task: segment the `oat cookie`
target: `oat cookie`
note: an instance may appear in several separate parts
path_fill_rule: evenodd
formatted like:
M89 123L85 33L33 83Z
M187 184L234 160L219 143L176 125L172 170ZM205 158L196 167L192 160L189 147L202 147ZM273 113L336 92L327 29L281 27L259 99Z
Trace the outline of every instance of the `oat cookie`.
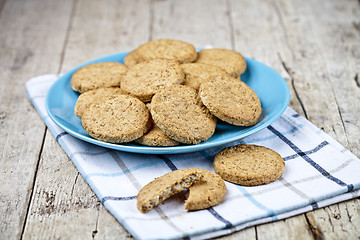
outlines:
M180 143L174 140L169 137L155 124L150 115L151 123L152 121L152 126L150 130L141 137L134 141L142 145L151 146L176 146L180 144ZM146 105L150 110L151 108L150 103L146 104Z
M186 63L181 65L184 71L185 75L185 81L184 85L191 87L197 90L199 89L200 85L201 82L205 81L211 76L226 75L227 73L226 71L218 67L211 65L199 63Z
M181 85L173 85L165 88L161 91L155 94L151 103L151 114L155 123L171 138L182 143L189 144L197 144L210 138L214 133L216 125L216 118L202 105L197 97L197 91L189 87Z
M185 210L199 210L211 207L217 205L222 202L225 197L227 191L226 186L223 179L217 174L206 170L200 170L204 177L199 181L193 184L189 189L189 195L185 202Z
M74 110L75 115L79 117L81 120L81 118L83 114L89 107L92 102L97 99L112 95L127 94L127 93L118 87L111 87L107 88L100 88L91 90L84 93L80 94L76 102L76 104Z
M132 51L127 54L124 58L124 64L129 67L131 67L137 64L142 61L139 55L136 50L136 49Z
M243 82L228 75L210 77L207 81L202 83L199 91L201 100L211 113L220 119L228 123L239 126L250 126L255 124L259 119L261 112L261 103L256 93Z
M220 151L216 156L213 163L214 168L216 173L220 175L225 180L234 183L246 186L253 186L267 184L276 180L281 177L285 169L285 162L279 154L272 150L262 146L241 144L242 145L231 146Z
M243 56L239 53L238 52L226 49L217 49L213 48L215 49L206 49L199 51L198 55L198 59L196 61L197 63L201 63L213 65L222 68L232 76L236 78L239 78L241 74L245 72L247 66L246 61Z
M155 179L143 187L139 192L137 196L137 207L140 211L144 213L149 211L163 201L173 195L180 192L194 184L196 182L200 180L203 176L200 171L196 168L187 168L173 171Z
M120 87L120 82L123 77L127 71L128 68L124 65L120 63L114 62L103 62L101 63L96 63L85 66L79 69L72 75L71 82L71 86L73 90L82 93L94 89L108 87Z
M137 97L144 102L149 102L155 93L157 92L165 86L176 84L181 84L185 82L183 69L181 68L180 64L175 61L171 60L161 59L155 59L148 62L143 62L136 65L130 68L124 77L121 82L121 88L127 92Z
M130 142L142 136L150 128L149 115L149 111L146 107L145 104L138 99L129 95L114 95L98 99L92 102L88 110L84 112L81 119L83 128L89 135L98 140L113 143Z
M169 39L159 39L157 40L151 41L143 44L136 49L141 61L147 61L159 58L169 59L178 61L180 63L185 63L194 62L197 58L197 53L195 48L192 44L185 42L177 40Z

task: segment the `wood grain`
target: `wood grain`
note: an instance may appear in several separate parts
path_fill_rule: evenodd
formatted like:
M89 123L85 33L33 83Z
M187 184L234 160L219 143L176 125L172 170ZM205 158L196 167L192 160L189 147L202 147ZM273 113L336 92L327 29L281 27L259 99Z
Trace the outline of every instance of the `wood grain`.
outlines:
M0 75L1 82L0 87L0 165L1 170L0 177L1 190L0 195L1 202L0 211L2 218L0 225L1 239L17 239L21 237L31 195L37 172L37 167L44 137L45 126L27 98L24 86L26 80L37 75L57 71L69 16L68 14L72 6L71 2L37 1L7 1L1 3L0 33L0 64L1 68ZM56 12L51 13L55 8ZM42 19L47 19L46 23Z

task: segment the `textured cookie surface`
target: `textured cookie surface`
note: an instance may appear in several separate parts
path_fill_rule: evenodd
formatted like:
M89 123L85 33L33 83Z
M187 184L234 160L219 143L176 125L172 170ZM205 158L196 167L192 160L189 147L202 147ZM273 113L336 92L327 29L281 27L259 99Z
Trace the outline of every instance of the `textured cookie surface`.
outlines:
M213 114L220 119L228 123L239 126L250 126L255 124L258 120L261 114L261 103L256 93L243 82L228 75L210 77L207 81L202 83L199 90L201 99L204 104L210 111Z
M200 170L204 177L199 181L193 184L189 189L189 195L185 203L185 210L199 210L211 207L216 205L223 201L225 197L226 193L226 187L223 179L219 175L209 171L205 170Z
M82 93L94 89L108 87L119 87L121 80L127 71L128 68L124 65L120 63L114 62L105 62L101 63L96 63L85 66L79 69L72 75L71 82L71 86L73 90Z
M196 90L186 86L180 85L173 85L165 88L161 91L154 95L151 104L151 114L155 123L171 138L182 143L191 144L197 144L210 138L214 133L216 125L216 118L211 114L208 111L204 106L200 104L200 100L198 99Z
M232 76L236 78L239 78L241 74L245 72L247 66L246 61L243 56L239 53L238 52L226 49L205 49L198 52L198 58L196 61L197 63L201 63L213 65L222 68Z
M152 123L152 126L148 132L146 133L141 137L134 141L142 145L151 146L176 146L180 143L176 141L167 136L153 121L151 116L150 115L150 119ZM150 105L149 103L145 105L150 109L151 109L151 103Z
M137 64L142 61L142 60L136 50L136 49L132 51L127 54L124 58L124 63L126 66L131 67Z
M88 91L84 93L80 94L76 102L75 108L74 109L74 113L80 118L81 118L83 114L89 107L91 103L97 99L112 95L126 94L127 93L118 87L110 87L108 88L100 88Z
M265 184L272 182L281 177L285 169L285 162L279 154L272 150L262 146L242 144L226 148L220 151L216 156L213 163L214 168L216 173L220 175L225 180L234 183L246 186L253 186Z
M116 143L128 142L136 139L142 136L146 132L147 132L150 126L149 119L149 112L144 103L138 99L128 95L119 95L115 96L111 96L102 98L94 101L90 106L88 110L84 112L81 119L83 128L89 135L98 140L107 142Z
M197 90L199 89L200 85L201 82L206 81L209 77L214 76L222 75L226 75L227 73L226 71L218 67L212 65L199 63L186 63L181 65L184 71L185 75L185 81L184 85L191 87Z
M155 59L155 60L140 63L130 68L129 69L124 77L121 82L121 88L126 91L137 97L141 100L145 102L149 102L154 94L164 87L169 85L176 84L181 84L185 82L183 69L181 68L180 64L175 61L171 60L161 59Z
M143 44L136 49L136 51L141 61L147 61L160 58L167 59L175 60L181 63L185 63L194 62L197 58L197 53L195 48L192 44L185 42L177 40L169 39L160 39L152 41Z
M171 196L184 190L203 178L203 176L200 171L196 168L188 168L186 169L181 169L170 172L166 174L155 179L143 187L139 192L137 196L137 207L140 211L145 213L149 211L163 201Z

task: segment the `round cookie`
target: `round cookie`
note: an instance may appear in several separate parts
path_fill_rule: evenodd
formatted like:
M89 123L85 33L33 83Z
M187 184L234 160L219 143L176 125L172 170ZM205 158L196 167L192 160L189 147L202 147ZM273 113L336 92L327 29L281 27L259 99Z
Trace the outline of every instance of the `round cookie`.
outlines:
M154 121L158 126L161 129L171 138L179 142L187 144L197 144L210 138L215 131L216 123L216 118L202 105L197 97L197 91L189 87L181 85L173 85L165 88L154 95L151 104L151 114Z
M159 40L150 41L139 46L136 51L142 62L143 61L147 61L160 58L167 59L175 60L181 63L185 63L194 62L197 58L198 55L195 48L192 44L185 42L177 40L167 39L157 39Z
M138 143L142 145L151 146L176 146L180 143L176 141L167 136L153 121L151 115L150 117L152 124L152 126L150 130L141 137L135 140L136 143ZM150 103L149 103L145 105L150 109Z
M127 54L124 59L124 64L129 67L131 67L139 63L140 61L141 63L141 59L139 55L136 50L136 49L132 51Z
M200 171L196 168L188 168L186 169L181 169L170 172L166 174L155 179L143 187L139 192L137 196L137 207L140 211L144 213L149 211L163 201L173 195L182 191L201 179L203 176Z
M250 126L255 124L258 120L261 114L262 109L260 100L255 92L243 82L240 80L227 75L211 77L200 85L200 99L213 115L226 122L238 126Z
M183 70L180 65L177 61L162 59L155 59L148 62L143 62L133 66L128 71L124 77L121 81L121 88L127 92L137 97L144 102L149 102L155 93L157 92L165 86L176 84L183 84L185 80Z
M185 210L199 210L211 207L217 205L222 202L225 197L227 191L226 186L223 179L219 175L209 171L201 169L200 173L204 176L201 180L193 184L189 189L189 195L185 203Z
M276 180L281 177L285 169L285 163L283 159L279 154L272 150L262 146L241 144L242 145L231 146L220 151L215 157L213 164L216 173L220 175L224 180L241 185L248 186L253 186L267 184Z
M211 76L226 75L227 73L226 71L218 67L211 65L199 63L186 63L181 65L184 71L185 75L185 81L184 85L191 87L197 90L199 89L200 85L201 82L205 81Z
M108 88L100 88L91 90L84 93L80 94L76 102L76 104L74 110L75 115L79 117L81 120L81 118L83 114L89 107L91 103L97 99L112 95L124 94L128 94L127 93L118 87L110 87Z
M124 76L128 68L124 65L120 63L114 62L103 62L99 63L96 63L85 66L79 69L72 75L71 82L71 86L73 90L82 93L93 89L109 87L119 87L121 80Z
M217 49L213 48L215 49L206 49L199 51L198 55L198 59L195 61L198 63L202 63L216 66L222 68L232 76L236 78L239 78L241 74L245 72L247 66L246 61L242 55L238 52L226 49Z
M145 104L138 99L129 95L114 95L95 100L90 106L87 111L84 112L81 119L83 128L89 135L98 140L113 143L130 142L142 136L150 128L149 115L149 111L146 107Z

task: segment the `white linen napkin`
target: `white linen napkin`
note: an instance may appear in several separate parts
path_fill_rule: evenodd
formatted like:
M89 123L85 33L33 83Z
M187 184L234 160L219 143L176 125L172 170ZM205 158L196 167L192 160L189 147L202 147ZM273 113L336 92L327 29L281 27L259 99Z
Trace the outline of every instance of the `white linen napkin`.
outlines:
M218 205L205 210L188 212L184 208L183 199L173 197L147 213L140 213L136 207L136 195L141 188L155 178L173 170L192 167L202 168L214 172L212 165L215 154L221 150L224 146L203 151L183 154L165 155L150 155L129 153L108 149L85 142L70 135L57 126L49 117L45 108L46 93L50 87L57 79L57 75L43 75L30 79L26 84L26 89L30 100L51 132L104 205L129 232L137 239L175 239L179 238L196 239L202 239L215 237L231 233L258 224L279 220L349 199L360 196L360 160L331 137L312 124L289 107L285 111L280 118L268 127L254 134L228 145L233 145L243 143L261 145L272 149L280 154L285 161L286 166L283 176L278 180L269 184L255 187L245 187L226 182L227 194L223 202Z

